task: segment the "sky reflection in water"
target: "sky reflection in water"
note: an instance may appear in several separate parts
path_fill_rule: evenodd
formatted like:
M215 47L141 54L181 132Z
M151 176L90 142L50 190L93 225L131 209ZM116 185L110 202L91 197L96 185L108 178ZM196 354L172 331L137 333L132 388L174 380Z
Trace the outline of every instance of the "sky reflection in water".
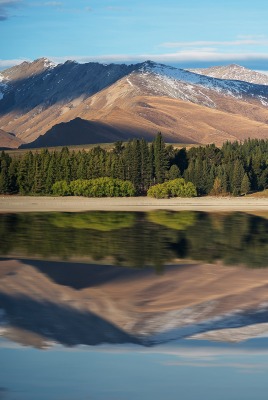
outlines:
M48 399L55 400L64 399L68 400L87 399L112 399L116 400L123 399L134 400L138 398L143 400L152 399L160 400L166 398L171 400L181 398L187 400L205 398L211 400L216 398L221 400L254 399L267 399L267 378L268 361L267 354L263 354L245 351L240 353L232 349L217 352L217 349L213 351L206 347L200 355L195 349L187 348L183 355L171 354L175 349L152 350L140 351L136 349L126 348L121 350L106 348L102 349L70 350L65 349L42 352L35 349L1 349L1 358L6 362L0 378L1 385L5 385L6 391L1 398L20 400Z

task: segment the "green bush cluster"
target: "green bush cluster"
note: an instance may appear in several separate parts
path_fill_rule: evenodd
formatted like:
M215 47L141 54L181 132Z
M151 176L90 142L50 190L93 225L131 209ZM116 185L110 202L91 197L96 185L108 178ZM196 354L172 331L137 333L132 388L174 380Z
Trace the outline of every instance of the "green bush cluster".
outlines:
M87 180L80 179L72 181L68 184L65 180L55 182L55 183L52 187L52 191L54 195L61 196L66 196L70 195L90 197L125 197L134 196L135 192L134 185L129 181L124 181L119 179L104 177L95 179Z
M167 181L162 184L158 184L149 188L148 193L147 191L147 196L156 198L161 199L159 198L181 197L193 197L197 196L197 192L195 186L190 182L186 182L183 178L179 178L173 180Z

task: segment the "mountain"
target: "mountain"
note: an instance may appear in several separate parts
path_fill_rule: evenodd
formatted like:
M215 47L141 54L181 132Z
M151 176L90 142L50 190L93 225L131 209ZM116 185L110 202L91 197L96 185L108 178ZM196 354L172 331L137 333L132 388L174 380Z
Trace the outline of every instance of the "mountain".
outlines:
M63 64L56 65L44 58L31 63L26 62L1 72L0 79L0 129L14 134L20 141L24 142L24 147L32 147L109 142L142 136L151 141L157 132L161 130L167 142L194 143L212 143L221 144L227 140L242 140L248 138L268 138L268 89L266 76L237 66L229 66L216 77L206 76L204 71L190 71L171 67L149 61L132 65L103 64L95 63L79 64L73 61L68 61ZM227 78L221 78L225 74Z
M251 70L235 64L225 66L217 66L208 68L200 69L190 69L189 71L199 74L220 79L229 80L238 80L247 82L259 85L268 85L268 75Z

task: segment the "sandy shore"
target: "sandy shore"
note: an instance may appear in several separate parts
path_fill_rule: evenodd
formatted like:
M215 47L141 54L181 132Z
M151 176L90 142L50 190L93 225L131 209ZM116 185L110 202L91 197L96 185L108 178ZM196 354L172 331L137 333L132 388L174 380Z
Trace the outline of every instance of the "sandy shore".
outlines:
M220 211L264 211L268 212L268 198L258 198L242 197L238 198L230 197L211 197L191 198L155 199L144 197L120 198L95 198L73 197L43 197L21 196L0 196L0 213L33 212L44 212L55 211L72 212L96 210L111 211L145 211L161 209L174 210L192 210L213 212Z

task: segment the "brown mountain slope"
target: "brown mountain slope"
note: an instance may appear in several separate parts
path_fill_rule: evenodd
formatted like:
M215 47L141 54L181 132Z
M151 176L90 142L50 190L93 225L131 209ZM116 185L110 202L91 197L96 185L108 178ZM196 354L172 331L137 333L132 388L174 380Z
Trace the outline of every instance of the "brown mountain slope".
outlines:
M13 134L6 132L1 129L0 130L0 147L5 148L16 148L22 144L23 142Z
M0 102L0 128L13 133L24 142L29 143L41 138L30 146L42 146L71 144L94 143L103 141L112 142L116 140L143 136L150 140L160 130L167 141L187 143L214 143L221 144L226 140L242 140L249 137L256 138L267 138L268 116L268 85L252 83L228 79L218 79L183 70L149 62L129 66L123 65L79 64L69 61L62 65L54 66L45 59L23 64L2 72L3 98ZM232 65L225 72L232 76ZM254 79L254 70L246 74L251 74Z
M156 132L161 131L168 142L193 143L215 143L220 145L227 140L243 140L249 137L256 138L268 138L268 110L264 107L247 103L233 98L223 98L215 93L213 99L223 111L190 102L163 96L155 95L150 88L146 88L139 76L130 75L82 102L77 102L75 106L67 105L61 110L55 110L55 116L49 113L48 118L53 121L56 126L50 131L31 144L34 147L70 144L79 144L98 141L98 136L106 142L124 139L131 137L142 136L149 140L155 136ZM38 124L38 119L34 117L34 120L28 121L28 133L33 135L36 128L34 122ZM88 126L84 123L84 130L79 129L80 124L77 116L85 121L92 121ZM64 125L57 125L68 120L72 121ZM103 139L103 130L105 126L105 139Z
M35 62L30 62L24 61L24 62L20 64L3 71L1 71L1 75L5 78L12 81L12 82L21 81L34 76L41 73L45 71L49 68L53 66L53 63L49 60L45 58L41 58L34 61Z

